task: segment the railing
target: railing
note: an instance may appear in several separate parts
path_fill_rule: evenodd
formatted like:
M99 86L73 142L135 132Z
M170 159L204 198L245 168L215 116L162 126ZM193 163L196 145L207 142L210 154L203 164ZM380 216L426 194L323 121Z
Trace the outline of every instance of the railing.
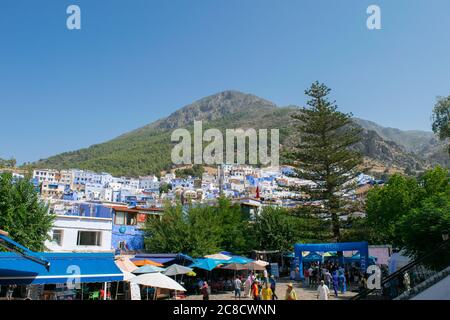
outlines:
M430 258L437 256L447 256L447 253L450 249L450 240L445 241L439 246L425 255L413 261L381 280L381 289L365 289L357 295L351 298L351 300L376 299L387 300L391 300L396 298L404 293L406 293L421 283L439 273L440 270L435 271L428 268L424 263L426 261Z

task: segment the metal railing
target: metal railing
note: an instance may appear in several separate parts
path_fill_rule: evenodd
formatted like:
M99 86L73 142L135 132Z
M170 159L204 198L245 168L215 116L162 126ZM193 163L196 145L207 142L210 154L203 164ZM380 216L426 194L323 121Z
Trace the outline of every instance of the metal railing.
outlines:
M381 280L381 289L366 289L350 299L353 300L376 299L387 300L391 300L396 298L404 293L409 291L424 281L437 274L441 270L432 270L424 264L430 258L441 255L445 257L450 249L450 240L446 240L436 248L425 255L409 263L395 272L389 275ZM450 265L450 260L448 264Z

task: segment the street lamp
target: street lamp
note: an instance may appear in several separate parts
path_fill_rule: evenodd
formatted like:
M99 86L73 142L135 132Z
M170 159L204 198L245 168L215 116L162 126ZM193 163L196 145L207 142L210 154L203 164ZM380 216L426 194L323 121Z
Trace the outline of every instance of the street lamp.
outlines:
M442 237L443 241L447 241L449 238L449 234L447 230L444 230L442 233Z

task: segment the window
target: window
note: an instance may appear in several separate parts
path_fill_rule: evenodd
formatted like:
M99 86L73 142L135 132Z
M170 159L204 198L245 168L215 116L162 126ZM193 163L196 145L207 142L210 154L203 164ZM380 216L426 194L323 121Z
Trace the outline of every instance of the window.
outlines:
M123 212L116 212L115 220L115 224L118 225L125 225L125 213Z
M58 230L53 230L52 238L52 242L57 245L60 246L62 245L63 230L56 229Z
M101 244L101 232L83 231L78 231L77 245L84 246L100 246Z
M134 213L129 213L117 211L115 217L115 224L118 225L136 225L137 221L136 216L138 215Z

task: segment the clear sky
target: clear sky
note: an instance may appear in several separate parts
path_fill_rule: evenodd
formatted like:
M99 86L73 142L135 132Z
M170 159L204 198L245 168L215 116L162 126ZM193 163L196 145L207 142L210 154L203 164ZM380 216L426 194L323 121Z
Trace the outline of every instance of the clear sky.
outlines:
M223 90L232 89L255 94L281 105L305 104L304 89L316 80L324 82L333 89L333 95L342 110L383 125L405 129L430 130L431 111L437 95L450 95L450 0L344 0L126 0L0 0L0 158L16 157L19 162L30 161L102 142L158 119L197 99ZM366 9L371 4L380 5L382 15L382 30L371 31L366 28ZM66 29L66 8L72 4L80 5L82 30Z

